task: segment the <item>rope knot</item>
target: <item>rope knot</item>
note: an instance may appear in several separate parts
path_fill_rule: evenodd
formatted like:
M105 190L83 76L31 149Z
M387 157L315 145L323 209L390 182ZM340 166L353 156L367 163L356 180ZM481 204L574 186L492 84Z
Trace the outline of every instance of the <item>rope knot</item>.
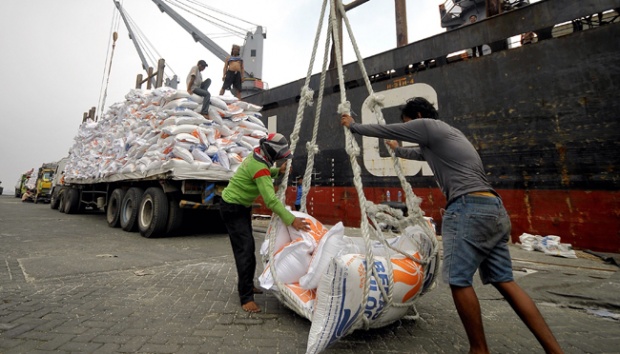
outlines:
M314 91L307 86L304 86L302 89L300 95L302 100L303 99L305 101L308 106L312 106L314 102L313 100L314 92Z
M341 102L338 106L337 111L340 115L345 114L350 114L351 110L351 103L348 101L343 101L345 102Z
M367 105L371 112L375 113L377 110L377 108L380 109L384 106L384 102L385 98L383 95L379 95L374 93L369 96L369 97Z
M317 154L318 154L319 150L319 149L317 144L312 144L311 142L307 142L306 144L306 148L308 152L308 153Z

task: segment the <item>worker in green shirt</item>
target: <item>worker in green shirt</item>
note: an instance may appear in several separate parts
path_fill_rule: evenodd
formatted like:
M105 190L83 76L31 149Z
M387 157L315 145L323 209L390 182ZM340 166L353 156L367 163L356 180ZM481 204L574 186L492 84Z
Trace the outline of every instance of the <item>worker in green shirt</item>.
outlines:
M272 179L285 172L286 164L279 167L273 167L277 161L292 158L287 139L281 133L271 133L267 137L260 139L259 146L254 149L253 154L245 158L223 191L220 212L228 231L235 259L238 276L238 291L243 311L256 313L261 311L259 307L254 300L254 294L263 292L254 286L254 277L256 269L255 242L252 231L252 205L256 198L260 195L267 207L280 217L284 224L291 226L298 230L309 231L309 226L304 218L294 216L276 196Z

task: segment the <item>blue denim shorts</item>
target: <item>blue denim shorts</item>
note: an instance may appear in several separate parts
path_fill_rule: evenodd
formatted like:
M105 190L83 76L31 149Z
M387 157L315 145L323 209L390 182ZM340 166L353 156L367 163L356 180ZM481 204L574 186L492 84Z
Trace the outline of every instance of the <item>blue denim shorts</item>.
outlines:
M462 287L472 286L474 273L479 269L479 274L483 284L512 281L513 277L511 260L508 245L510 237L511 225L509 217L499 197L477 196L469 194L458 198L449 204L443 216L442 227L443 251L443 260L442 273L443 281L451 285Z

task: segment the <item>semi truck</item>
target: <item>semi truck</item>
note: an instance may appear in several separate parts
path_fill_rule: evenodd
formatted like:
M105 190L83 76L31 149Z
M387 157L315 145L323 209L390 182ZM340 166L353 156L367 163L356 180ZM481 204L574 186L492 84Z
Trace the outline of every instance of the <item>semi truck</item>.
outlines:
M133 89L126 97L128 101L113 105L101 120L83 122L67 157L59 161L51 198L51 208L70 214L104 210L109 227L119 227L128 232L138 231L143 237L151 238L175 234L183 225L187 215L199 216L191 220L218 231L224 231L219 212L221 193L234 173L235 167L258 145L259 139L267 134L267 130L258 118L260 107L240 101L229 95L230 104L217 97L212 97L208 118L193 111L201 105L201 97L167 87L163 87L153 90Z

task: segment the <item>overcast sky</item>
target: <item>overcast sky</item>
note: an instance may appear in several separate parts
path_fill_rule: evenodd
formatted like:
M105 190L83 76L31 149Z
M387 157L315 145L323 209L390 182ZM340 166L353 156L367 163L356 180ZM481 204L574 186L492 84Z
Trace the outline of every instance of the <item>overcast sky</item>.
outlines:
M6 194L12 194L17 180L22 173L43 163L56 161L65 156L72 145L84 113L105 100L104 112L113 103L124 101L124 97L135 84L137 74L142 73L141 61L112 0L3 0L0 15L0 105L1 109L0 178ZM250 30L256 25L264 26L268 35L264 42L263 80L273 87L303 78L306 74L321 7L322 0L182 0L207 5L250 22L246 24L221 16ZM150 43L150 51L166 60L168 75L177 74L183 88L187 72L200 59L205 59L209 65L202 76L216 78L210 92L217 95L223 64L166 14L161 12L152 0L122 0L122 6L139 31ZM347 13L362 56L370 56L395 47L394 0L371 0ZM407 0L408 40L414 42L443 31L439 23L438 6L442 0ZM180 10L180 14L228 52L233 43L243 45L243 38L234 36L214 27L203 18L193 16ZM345 42L345 63L354 59ZM114 30L119 34L113 53L111 43ZM320 62L314 71L320 70Z

